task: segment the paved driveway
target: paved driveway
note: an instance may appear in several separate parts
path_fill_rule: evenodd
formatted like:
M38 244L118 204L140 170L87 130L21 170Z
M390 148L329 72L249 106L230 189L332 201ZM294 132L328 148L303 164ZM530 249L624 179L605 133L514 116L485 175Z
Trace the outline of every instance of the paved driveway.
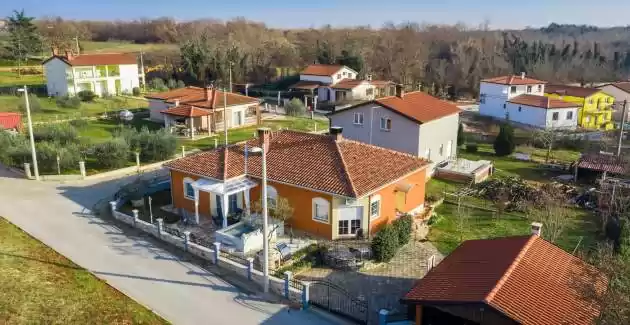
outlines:
M116 191L122 180L114 180L95 182L75 182L63 184L31 181L14 177L11 173L0 167L0 214L24 230L129 296L175 324L298 324L302 325L329 324L323 319L309 312L297 311L288 312L285 306L265 302L255 295L249 295L194 264L181 260L157 246L149 238L124 234L119 228L91 215L84 207L90 207L101 198Z

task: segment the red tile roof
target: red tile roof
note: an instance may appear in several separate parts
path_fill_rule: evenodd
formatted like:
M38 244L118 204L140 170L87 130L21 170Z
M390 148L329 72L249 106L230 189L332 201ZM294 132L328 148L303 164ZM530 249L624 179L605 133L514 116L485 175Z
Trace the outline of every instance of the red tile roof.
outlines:
M561 85L546 85L545 88L545 93L552 94L556 94L564 96L568 96L579 97L584 98L589 97L603 90L594 88L587 88L575 86Z
M212 112L206 109L185 105L183 106L173 107L166 110L161 111L162 114L177 116L188 117L198 117L207 116L212 114Z
M543 96L526 94L523 94L512 98L508 102L510 103L548 109L569 108L576 108L580 106L577 104L558 99Z
M491 78L481 80L481 82L508 85L520 85L541 84L546 84L546 81L539 80L527 77L523 77L519 75L510 75L506 76L502 76Z
M368 81L364 80L351 79L345 78L347 79L343 79L336 83L330 86L331 88L340 89L348 89L346 90L352 89L364 83L369 83Z
M19 113L7 112L0 112L0 129L20 129L21 127L21 116Z
M70 59L64 56L54 56L44 61L42 64L44 64L54 58L57 58L72 66L82 66L105 65L137 64L137 58L135 54L127 53L104 53L100 54L83 54L74 56Z
M287 88L302 89L309 89L307 90L318 88L321 84L321 83L313 81L300 81L294 84Z
M626 82L620 82L609 84L625 92L630 94L630 82Z
M593 287L598 294L603 294L607 284L606 278L595 268L537 236L522 236L483 240L470 240L463 243L437 266L430 271L403 299L412 303L423 303L429 305L479 303L485 303L520 324L529 325L567 324L580 325L592 324L594 319L599 315L600 307L592 301L583 298L582 292Z
M596 154L585 154L578 159L577 167L587 169L603 172L608 172L617 174L630 175L630 162L625 158L614 155Z
M186 104L192 106L211 109L212 107L211 99L206 99L206 89L198 87L188 86L190 87L181 88L159 93L152 93L145 96L145 98L162 100L168 103L175 103L175 101L179 100L180 104ZM257 98L250 97L235 93L228 92L226 95L227 99L227 106L254 104L260 103ZM216 95L215 108L218 110L223 109L224 105L224 98L223 91L216 90Z
M429 164L426 160L391 150L345 139L335 141L331 136L284 130L272 133L267 159L267 171L269 180L307 188L314 190L347 197L361 197L379 188L407 175L425 168ZM222 180L244 175L245 169L244 147L246 143L249 148L260 145L257 138L244 142L192 155L166 163L165 167L201 176ZM259 154L249 153L247 176L261 178L261 158Z
M342 65L335 65L317 64L313 64L306 67L300 74L305 75L327 76L331 76L335 74L345 67Z
M461 111L458 107L454 105L431 96L420 91L405 93L402 98L395 96L384 97L367 102L360 103L350 107L333 112L331 115L347 110L363 106L370 103L375 103L393 111L419 123L426 123L444 117L458 113Z

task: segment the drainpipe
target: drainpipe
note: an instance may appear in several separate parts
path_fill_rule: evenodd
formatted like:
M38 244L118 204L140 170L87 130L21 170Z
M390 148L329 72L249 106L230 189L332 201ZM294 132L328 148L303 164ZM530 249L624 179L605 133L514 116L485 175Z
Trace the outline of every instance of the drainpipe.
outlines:
M369 142L367 142L371 145L372 144L372 140L373 124L373 119L374 107L371 107L370 110L370 120L369 137Z

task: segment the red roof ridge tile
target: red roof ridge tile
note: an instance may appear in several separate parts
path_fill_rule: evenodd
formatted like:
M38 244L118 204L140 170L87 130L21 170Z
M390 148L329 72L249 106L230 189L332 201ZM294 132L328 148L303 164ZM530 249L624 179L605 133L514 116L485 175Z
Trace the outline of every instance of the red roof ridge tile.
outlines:
M348 167L341 149L339 146L338 142L333 140L335 146L336 152L339 156L342 166L343 176L347 179L349 187L350 187L350 192L356 197L358 197L358 192L355 187L353 182L352 179L348 173Z
M495 307L495 308L500 309L499 307L491 303L494 297L508 279L512 273L516 268L534 242L539 236L531 235L529 239L523 247L519 253L506 270L502 277L497 281L497 283L484 299L484 302Z
M228 178L227 172L228 168L229 160L228 156L229 150L228 146L225 146L223 149L224 154L222 155L224 156L223 163L223 178L226 179Z

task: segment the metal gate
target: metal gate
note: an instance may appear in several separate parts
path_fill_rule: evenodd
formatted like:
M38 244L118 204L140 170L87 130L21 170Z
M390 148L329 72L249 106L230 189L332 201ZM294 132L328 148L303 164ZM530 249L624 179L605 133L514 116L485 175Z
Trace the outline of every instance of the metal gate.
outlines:
M369 311L367 303L358 299L351 297L347 291L340 287L332 283L325 281L314 281L310 283L309 302L314 305L339 315L358 322L361 324L368 324L368 319Z

